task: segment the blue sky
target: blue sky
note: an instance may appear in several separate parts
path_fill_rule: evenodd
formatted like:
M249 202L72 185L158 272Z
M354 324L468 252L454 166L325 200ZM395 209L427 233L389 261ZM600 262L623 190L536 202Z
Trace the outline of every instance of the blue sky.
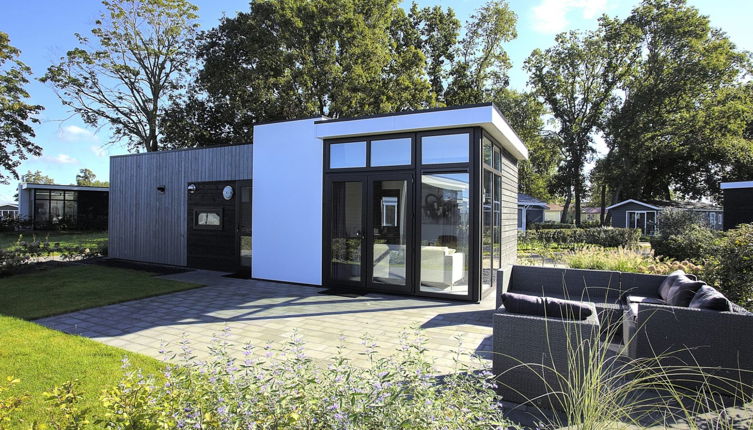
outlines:
M34 79L28 87L32 102L46 107L40 118L42 123L35 126L36 136L35 141L45 149L41 157L25 161L19 168L20 174L30 170L40 170L58 183L66 184L75 182L75 176L80 168L90 168L99 178L106 180L109 175L109 156L126 153L126 148L117 144L107 145L109 134L107 128L95 130L85 125L81 119L72 115L61 104L50 87L40 83ZM47 67L75 45L74 32L88 33L103 7L98 0L81 0L71 1L49 0L15 1L3 0L0 16L0 30L8 34L12 45L22 50L21 59L32 68L35 78L43 75ZM514 67L510 75L511 87L525 89L527 78L520 66L534 48L545 48L551 45L557 32L573 29L593 29L601 13L625 17L638 0L510 0L509 4L518 16L518 38L506 45ZM688 2L710 17L713 25L723 29L740 48L753 51L753 35L750 30L750 18L753 14L753 1L691 0ZM199 6L200 23L203 30L215 26L223 15L232 16L237 12L248 8L248 0L202 0L193 2ZM485 0L418 0L420 6L437 5L454 8L461 21L465 21ZM0 186L0 203L11 201L18 183ZM403 6L408 7L410 3L404 1Z

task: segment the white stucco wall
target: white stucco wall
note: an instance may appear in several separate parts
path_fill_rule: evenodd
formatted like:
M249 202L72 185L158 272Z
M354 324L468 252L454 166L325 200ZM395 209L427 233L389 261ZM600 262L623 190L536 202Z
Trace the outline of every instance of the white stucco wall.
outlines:
M322 231L323 155L322 141L316 137L314 122L317 118L258 125L254 127L253 164L252 227L252 276L256 278L319 285L322 281Z

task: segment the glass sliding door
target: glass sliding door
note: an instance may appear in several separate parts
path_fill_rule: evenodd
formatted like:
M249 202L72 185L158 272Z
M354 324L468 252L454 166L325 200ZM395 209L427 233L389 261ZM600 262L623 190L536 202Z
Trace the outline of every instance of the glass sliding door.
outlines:
M410 177L399 179L394 173L385 177L375 177L370 180L370 214L369 222L371 235L367 238L370 250L371 270L368 286L377 289L398 289L405 290L410 289L410 255L409 238L411 234L409 193Z
M421 175L420 214L420 236L419 265L420 291L425 292L461 295L469 295L470 217L470 194L469 173L434 173Z
M363 243L365 238L363 222L364 182L359 180L332 180L329 185L330 189L330 200L329 223L330 236L329 261L329 279L335 283L357 286L362 285L362 265Z

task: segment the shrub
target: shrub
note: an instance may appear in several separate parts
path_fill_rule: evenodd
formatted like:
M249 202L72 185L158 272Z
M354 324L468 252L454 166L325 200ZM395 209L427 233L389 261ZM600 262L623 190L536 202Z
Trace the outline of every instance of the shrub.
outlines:
M535 230L550 229L570 229L575 228L575 225L570 223L562 223L556 222L546 221L541 223L532 223L531 228Z
M84 416L75 404L76 395L70 384L53 392L64 417L78 424L86 420L105 428L129 429L176 428L225 429L239 428L270 429L348 429L407 428L414 429L453 428L472 429L507 428L509 424L502 415L500 399L495 393L491 373L487 368L471 369L459 364L456 372L440 377L426 356L425 341L418 331L402 333L400 346L392 356L378 358L375 344L364 338L364 356L371 365L367 368L356 367L341 347L328 366L318 365L304 353L302 340L296 335L279 352L266 347L257 353L252 345L242 346L242 359L230 355L229 333L228 329L212 342L210 358L201 361L195 357L187 341L181 341L178 354L166 353L169 363L162 378L157 379L135 370L124 359L124 376L118 384L103 391L100 400L106 412L101 416Z
M658 234L650 239L651 245L657 255L680 260L689 260L701 264L712 254L718 238L717 234L704 225L699 214L693 211L674 209L666 209L660 213L658 223L659 227Z
M680 269L688 273L699 274L703 273L703 267L687 261L663 260L655 258L653 254L630 248L605 249L591 246L565 253L560 257L569 267L579 269L610 270L624 272L628 272L652 274L668 274L676 270Z
M753 304L753 224L741 224L736 228L726 232L715 251L715 255L708 267L706 274L729 299L745 307L751 308Z
M640 230L619 228L603 227L604 228L582 229L565 229L537 230L527 231L521 235L524 242L536 242L566 244L575 244L580 243L598 245L608 247L626 247L637 244L640 238Z

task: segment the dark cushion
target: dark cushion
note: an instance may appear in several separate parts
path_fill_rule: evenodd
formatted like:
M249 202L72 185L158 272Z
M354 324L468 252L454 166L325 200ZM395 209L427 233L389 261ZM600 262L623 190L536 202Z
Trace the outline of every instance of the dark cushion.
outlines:
M540 316L544 316L546 311L545 306L545 298L531 295L506 292L501 295L502 303L507 311L513 313Z
M695 294L689 305L690 308L704 309L720 311L730 311L730 302L724 295L714 288L704 284Z
M658 295L666 302L668 302L669 291L673 284L676 279L680 276L685 276L694 281L698 279L693 275L685 274L684 270L676 270L668 275L660 285L658 289Z
M701 287L706 284L702 281L694 280L684 275L678 275L675 279L672 285L669 289L667 298L665 300L667 303L673 306L688 307L694 296Z
M548 297L543 297L521 294L507 292L502 294L502 302L506 310L512 313L537 316L579 320L583 320L589 317L592 313L591 308L584 303Z

